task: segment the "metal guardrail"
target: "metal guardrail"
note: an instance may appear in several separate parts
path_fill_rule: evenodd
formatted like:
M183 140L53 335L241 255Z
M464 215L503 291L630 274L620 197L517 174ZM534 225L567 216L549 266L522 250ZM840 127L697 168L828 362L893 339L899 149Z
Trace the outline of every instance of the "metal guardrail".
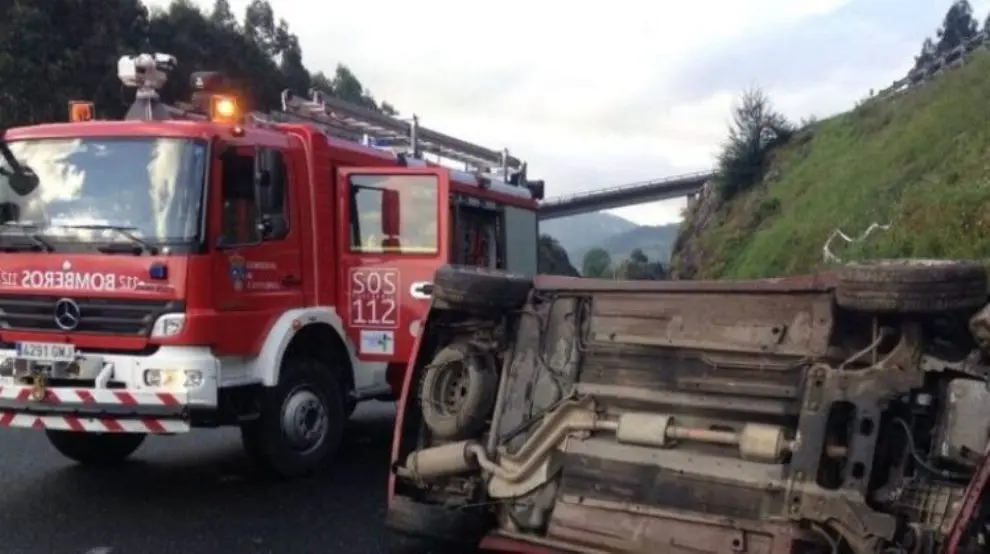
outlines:
M621 192L629 192L639 189L647 189L652 187L705 178L710 178L715 175L713 170L709 170L654 179L625 184L597 190L553 197L542 202L541 206L548 208L586 199L609 195Z
M886 99L902 93L928 82L946 70L964 65L970 60L967 55L990 44L990 32L982 31L963 44L944 54L924 67L913 69L903 78L893 82L890 86L870 96L866 101L870 101Z

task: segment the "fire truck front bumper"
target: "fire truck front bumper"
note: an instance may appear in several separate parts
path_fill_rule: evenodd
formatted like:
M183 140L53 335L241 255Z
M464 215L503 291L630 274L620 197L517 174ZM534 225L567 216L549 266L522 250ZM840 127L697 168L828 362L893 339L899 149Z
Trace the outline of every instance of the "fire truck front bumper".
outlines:
M42 362L25 360L14 350L0 349L0 427L12 427L104 433L172 434L188 432L191 428L190 417L191 410L211 410L217 407L217 387L220 362L207 347L161 347L153 355L143 356L77 352L74 362Z

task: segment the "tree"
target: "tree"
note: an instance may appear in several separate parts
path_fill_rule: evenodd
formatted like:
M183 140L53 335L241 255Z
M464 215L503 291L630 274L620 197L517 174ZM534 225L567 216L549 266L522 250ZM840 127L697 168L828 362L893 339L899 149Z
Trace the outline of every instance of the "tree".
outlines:
M540 274L569 276L578 277L579 275L577 271L570 262L568 255L559 242L548 235L541 235L538 240L538 271Z
M132 101L133 91L122 91L114 69L120 55L154 51L174 54L180 63L161 92L164 101L170 103L189 98L189 76L192 71L219 70L229 75L245 96L245 108L265 111L279 107L281 92L287 88L304 94L315 79L303 63L302 47L286 21L276 19L269 1L255 0L246 8L243 27L232 14L229 0L215 0L210 11L205 13L190 0L173 0L167 7L150 10L139 0L103 0L96 2L60 1L54 10L50 1L8 0L0 8L0 83L0 125L8 126L64 120L69 99L88 99L94 101L98 118L116 118L122 116ZM380 109L370 93L349 69L347 88L360 91L358 98L367 108Z
M238 23L234 15L228 0L215 0L213 8L210 17L210 22L218 28L229 30L236 30Z
M607 250L600 248L593 248L585 253L582 262L582 274L584 277L597 278L608 276L612 263L611 257Z
M782 114L773 109L768 96L759 87L744 92L739 103L733 110L733 124L729 130L729 136L718 157L718 165L716 183L719 192L726 201L736 194L750 188L760 181L766 168L769 151L787 141L793 135L794 127Z
M938 56L938 50L934 41L930 38L926 38L923 43L921 51L919 55L915 57L915 64L914 68L917 70L924 68L935 61Z
M638 248L631 252L629 258L620 264L616 270L615 273L618 278L632 280L663 280L668 278L668 272L666 267L660 262L651 262L642 250Z
M276 32L274 12L271 6L267 0L252 0L245 10L244 23L244 34L249 40L263 51L274 57L276 53Z
M937 33L938 39L936 49L939 54L945 54L964 44L978 33L978 22L974 19L972 8L968 0L956 0L949 8Z

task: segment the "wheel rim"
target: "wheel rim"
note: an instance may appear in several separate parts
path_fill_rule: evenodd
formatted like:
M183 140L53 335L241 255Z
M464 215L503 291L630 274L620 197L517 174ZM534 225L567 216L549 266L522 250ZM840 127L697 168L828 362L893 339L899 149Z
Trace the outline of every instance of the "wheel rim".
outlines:
M325 440L327 432L327 409L321 397L309 388L298 387L289 394L283 404L281 422L283 433L292 449L304 454L319 448Z
M459 413L467 395L470 379L463 362L453 362L448 364L437 380L431 395L433 404L443 413L447 415L454 415Z

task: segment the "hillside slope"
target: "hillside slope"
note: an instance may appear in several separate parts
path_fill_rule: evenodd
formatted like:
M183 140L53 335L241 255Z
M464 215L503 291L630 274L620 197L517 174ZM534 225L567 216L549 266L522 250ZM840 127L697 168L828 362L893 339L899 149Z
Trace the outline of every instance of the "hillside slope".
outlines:
M879 231L864 241L847 246L837 241L832 250L844 261L867 258L905 256L917 257L990 258L990 101L990 52L979 52L969 64L893 99L869 102L801 132L774 153L764 183L722 205L714 194L706 194L687 214L673 254L673 268L678 278L747 278L802 273L823 267L822 245L837 227L850 236L858 235L873 223L891 224L889 231Z

